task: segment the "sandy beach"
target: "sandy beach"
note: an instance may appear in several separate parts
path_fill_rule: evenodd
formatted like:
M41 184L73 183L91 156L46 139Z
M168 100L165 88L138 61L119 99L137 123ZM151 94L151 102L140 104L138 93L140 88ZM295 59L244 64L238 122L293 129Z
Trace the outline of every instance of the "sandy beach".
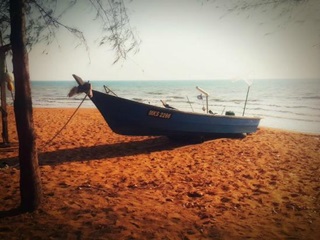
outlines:
M36 130L44 198L41 208L33 213L21 213L14 211L19 205L19 182L18 145L12 108L9 108L9 135L11 143L11 148L0 148L0 239L250 239L320 239L320 135L312 135L265 128L260 128L257 132L242 139L219 138L200 143L182 143L174 142L164 137L131 137L118 135L112 132L96 109L80 109L70 123L53 141L49 142L74 112L74 109L34 109L34 118Z

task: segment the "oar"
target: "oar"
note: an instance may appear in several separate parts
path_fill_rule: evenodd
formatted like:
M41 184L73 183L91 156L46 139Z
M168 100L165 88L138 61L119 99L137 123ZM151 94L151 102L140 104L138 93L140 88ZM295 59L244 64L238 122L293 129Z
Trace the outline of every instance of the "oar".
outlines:
M189 104L190 104L190 106L193 112L194 112L194 110L188 97L189 96L186 96Z
M222 110L221 114L222 116L224 112L226 107L224 106L223 110Z

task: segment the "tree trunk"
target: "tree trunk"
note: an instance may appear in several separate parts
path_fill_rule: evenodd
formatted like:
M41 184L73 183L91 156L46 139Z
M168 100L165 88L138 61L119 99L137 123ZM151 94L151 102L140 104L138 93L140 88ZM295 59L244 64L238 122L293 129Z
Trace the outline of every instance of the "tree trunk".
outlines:
M10 0L10 8L11 34L10 38L13 56L13 66L15 81L15 93L14 108L19 144L20 183L21 207L23 211L34 211L39 207L42 197L42 190L36 143L33 120L33 114L31 94L29 70L29 64L28 55L26 47L25 11L25 0Z
M1 112L2 128L2 132L3 146L9 146L10 143L9 142L8 127L7 114L6 93L6 89L5 87L6 85L4 77L5 71L5 51L4 53L1 49L0 52L0 82L1 94L0 92L1 98ZM2 46L1 36L1 32L0 35L0 45Z
M1 99L1 108L2 128L2 132L3 146L10 146L8 130L7 110L6 95L6 90L5 85L6 87L5 76L6 68L5 66L6 52L10 50L10 45L3 45L2 33L0 29L0 69Z

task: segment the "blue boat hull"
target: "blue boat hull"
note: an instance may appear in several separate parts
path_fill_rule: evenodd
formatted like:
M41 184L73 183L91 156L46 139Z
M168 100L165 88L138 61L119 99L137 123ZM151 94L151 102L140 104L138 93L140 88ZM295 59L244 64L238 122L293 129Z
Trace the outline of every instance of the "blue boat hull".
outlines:
M124 135L147 136L154 136L189 137L207 137L225 134L235 134L252 133L256 131L261 118L251 117L243 117L205 114L199 113L186 112L173 109L164 108L138 102L99 92L93 90L93 95L91 99L102 115L112 130L116 133Z

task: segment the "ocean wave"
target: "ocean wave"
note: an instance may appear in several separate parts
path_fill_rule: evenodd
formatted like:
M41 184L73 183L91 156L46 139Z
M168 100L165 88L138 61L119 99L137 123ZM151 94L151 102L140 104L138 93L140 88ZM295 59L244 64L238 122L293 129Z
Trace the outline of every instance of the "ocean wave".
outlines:
M304 99L313 99L311 100L315 99L313 100L319 100L320 98L320 96L307 96L303 97L300 98Z
M132 100L140 102L144 102L144 99L140 98L132 98Z
M161 91L152 91L150 92L146 92L146 94L153 95L164 95L165 93Z
M320 119L315 119L301 118L297 118L291 115L289 116L283 116L271 114L261 114L258 116L265 118L283 119L298 121L305 122L319 123L320 125Z

